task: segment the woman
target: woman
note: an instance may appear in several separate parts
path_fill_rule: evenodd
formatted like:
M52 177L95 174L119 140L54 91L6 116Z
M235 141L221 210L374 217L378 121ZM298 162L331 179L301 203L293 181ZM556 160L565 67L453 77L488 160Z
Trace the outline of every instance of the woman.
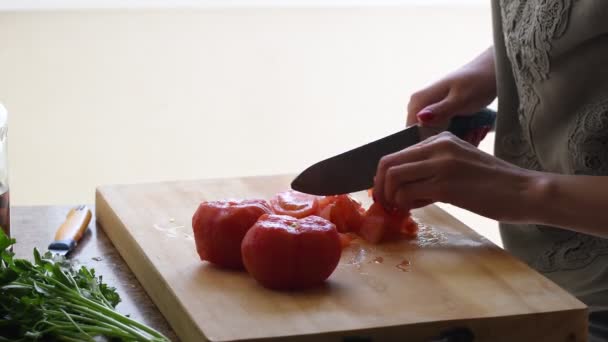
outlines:
M388 205L404 208L415 208L437 201L449 203L499 221L505 248L572 293L590 307L590 337L592 341L608 340L608 0L493 0L494 46L465 66L412 96L408 108L408 124L417 122L429 126L442 126L451 116L474 112L489 104L498 94L498 111L494 157L449 134L443 133L413 147L385 157L380 162L374 187L374 197Z

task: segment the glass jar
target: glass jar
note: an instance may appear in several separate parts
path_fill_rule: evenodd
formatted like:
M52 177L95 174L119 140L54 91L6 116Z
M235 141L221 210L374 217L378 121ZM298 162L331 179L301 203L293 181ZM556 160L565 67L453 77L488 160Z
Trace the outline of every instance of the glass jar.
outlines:
M8 173L8 149L7 142L8 120L8 114L4 106L0 103L0 226L6 235L10 236L10 213L9 196Z

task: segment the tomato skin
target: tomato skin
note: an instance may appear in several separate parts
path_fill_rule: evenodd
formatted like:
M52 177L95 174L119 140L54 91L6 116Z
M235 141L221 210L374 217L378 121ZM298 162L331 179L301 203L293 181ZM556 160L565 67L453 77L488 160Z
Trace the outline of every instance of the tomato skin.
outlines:
M270 214L262 216L247 233L242 243L242 252L244 265L248 272L262 285L268 288L278 290L298 290L305 289L320 285L332 274L339 262L342 250L339 236L334 224L318 216L311 216L301 219L297 219L291 216Z
M246 233L261 215L271 213L271 209L267 201L259 199L252 200L235 200L202 202L194 214L192 220L192 224L197 252L201 260L206 260L223 268L234 269L244 269L241 253L241 243Z
M391 210L389 211L383 208L379 203L375 202L370 207L364 215L359 233L362 238L371 243L375 244L386 241L392 241L408 237L415 237L419 228L412 219L408 211Z
M318 196L311 195L292 190L281 192L275 195L270 201L271 206L274 212L279 215L286 215L298 218L303 218L317 213L319 206L318 202L319 198Z

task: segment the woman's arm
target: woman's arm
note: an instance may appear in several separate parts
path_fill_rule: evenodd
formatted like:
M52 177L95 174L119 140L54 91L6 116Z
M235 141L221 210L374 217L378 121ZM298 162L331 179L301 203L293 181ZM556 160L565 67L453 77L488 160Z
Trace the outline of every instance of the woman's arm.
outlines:
M608 176L598 176L564 175L548 173L535 173L526 202L531 206L527 213L528 217L521 220L544 225L555 226L601 237L608 238Z
M513 223L533 223L559 227L580 232L608 238L608 176L575 176L546 173L524 169L490 155L459 139L450 133L444 132L407 149L384 157L380 161L374 184L374 199L389 207L397 207L407 210L421 207L434 202L445 202L502 222Z
M487 106L495 99L497 94L494 52L494 48L490 47L468 63L429 86L413 94L408 105L408 113L407 124L410 125L419 122L424 125L435 127L445 126L451 116L472 114Z

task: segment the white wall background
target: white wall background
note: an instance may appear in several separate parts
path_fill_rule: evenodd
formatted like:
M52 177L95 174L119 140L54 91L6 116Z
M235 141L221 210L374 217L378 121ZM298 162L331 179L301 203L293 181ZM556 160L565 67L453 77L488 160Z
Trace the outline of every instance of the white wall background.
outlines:
M0 9L11 10L37 10L60 9L123 8L182 8L241 7L280 7L284 8L303 7L354 7L411 6L438 6L454 5L461 6L488 6L489 1L485 0L0 0Z
M5 11L0 14L0 100L10 112L9 151L12 202L16 205L91 203L97 184L124 183L296 172L313 162L397 130L404 126L404 109L412 92L464 63L491 44L490 14L487 4L452 5L346 6L346 1L333 0L342 6L295 8L268 5L257 8L188 8L186 0L176 9L132 9L28 11ZM53 4L75 5L76 1L20 1L0 1L0 8L19 7L53 8ZM143 1L113 1L117 8ZM484 142L484 149L491 151L491 140ZM213 6L218 1L202 1Z

